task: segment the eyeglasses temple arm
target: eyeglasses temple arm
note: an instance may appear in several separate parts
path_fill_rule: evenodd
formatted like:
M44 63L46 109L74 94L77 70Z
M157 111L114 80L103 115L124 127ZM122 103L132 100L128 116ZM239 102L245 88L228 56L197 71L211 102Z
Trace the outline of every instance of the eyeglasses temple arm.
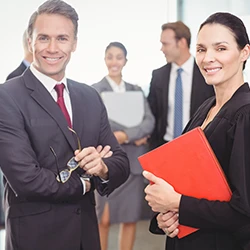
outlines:
M62 183L62 180L60 174L58 162L57 156L52 146L50 146L50 149L55 158L56 166L59 178L61 183Z
M68 127L68 129L76 135L78 146L79 151L83 150L82 149L81 144L79 138L77 134L72 128Z

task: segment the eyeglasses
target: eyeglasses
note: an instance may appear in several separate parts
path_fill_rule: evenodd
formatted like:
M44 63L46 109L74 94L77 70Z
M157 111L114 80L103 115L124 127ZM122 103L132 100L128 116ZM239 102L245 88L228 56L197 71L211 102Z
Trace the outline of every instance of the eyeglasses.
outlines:
M75 161L74 156L67 162L67 168L59 172L58 162L57 157L55 153L55 152L51 146L50 149L55 157L56 158L56 162L58 174L56 178L57 181L63 183L67 182L69 179L71 175L71 173L79 167L79 162ZM79 138L77 134L74 130L69 127L67 128L76 135L78 146L78 150L81 151L81 146Z

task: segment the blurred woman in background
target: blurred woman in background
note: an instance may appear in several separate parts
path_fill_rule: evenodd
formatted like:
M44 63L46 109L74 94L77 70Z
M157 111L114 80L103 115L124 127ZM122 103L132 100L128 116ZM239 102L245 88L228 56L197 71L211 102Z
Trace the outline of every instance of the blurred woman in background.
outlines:
M140 124L132 127L126 127L123 125L113 121L110 118L110 125L119 143L127 154L130 162L130 167L131 171L129 179L121 187L117 189L108 197L102 197L96 193L97 205L97 214L99 221L99 227L102 250L107 250L108 244L108 236L110 225L116 223L120 223L119 244L119 250L132 250L134 245L136 230L136 222L141 219L143 199L143 191L145 186L142 174L142 169L137 158L141 155L147 152L147 140L154 128L154 119L146 99L144 96L140 87L126 82L122 79L122 71L127 62L127 51L123 44L116 42L112 42L107 47L105 51L105 61L108 71L108 75L99 82L92 86L102 95L103 92L109 92L124 93L127 91L137 91L141 92L144 109L144 115ZM113 104L115 107L116 103Z

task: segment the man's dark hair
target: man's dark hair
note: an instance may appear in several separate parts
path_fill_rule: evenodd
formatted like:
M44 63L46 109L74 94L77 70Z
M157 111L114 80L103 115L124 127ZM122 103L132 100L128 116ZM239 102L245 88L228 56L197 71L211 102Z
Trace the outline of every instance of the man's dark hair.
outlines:
M167 29L170 29L174 31L175 35L175 37L177 41L183 38L186 40L188 47L189 48L190 48L191 38L191 33L189 28L181 21L176 21L178 22L171 22L163 24L161 28L162 28L162 32L163 31Z
M78 28L78 19L79 21L78 15L74 8L65 2L61 0L48 0L38 7L38 9L34 12L30 18L28 26L28 33L29 37L32 37L34 24L38 16L42 14L56 14L61 15L71 20L74 26L74 34L75 38L77 38Z

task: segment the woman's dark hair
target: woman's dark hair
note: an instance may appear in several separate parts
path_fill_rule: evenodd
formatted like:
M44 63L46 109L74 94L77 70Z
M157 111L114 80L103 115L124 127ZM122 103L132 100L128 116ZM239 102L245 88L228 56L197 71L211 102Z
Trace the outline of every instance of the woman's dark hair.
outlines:
M216 13L211 15L200 25L199 32L205 24L219 24L224 26L228 28L233 34L237 43L239 49L241 50L246 46L244 45L250 44L248 35L244 24L241 19L234 15L229 13L223 12L218 12ZM246 60L243 64L243 71L245 68Z
M122 43L118 42L112 42L106 47L105 52L106 53L109 48L114 47L120 48L123 52L126 59L127 55L127 51L125 47Z

